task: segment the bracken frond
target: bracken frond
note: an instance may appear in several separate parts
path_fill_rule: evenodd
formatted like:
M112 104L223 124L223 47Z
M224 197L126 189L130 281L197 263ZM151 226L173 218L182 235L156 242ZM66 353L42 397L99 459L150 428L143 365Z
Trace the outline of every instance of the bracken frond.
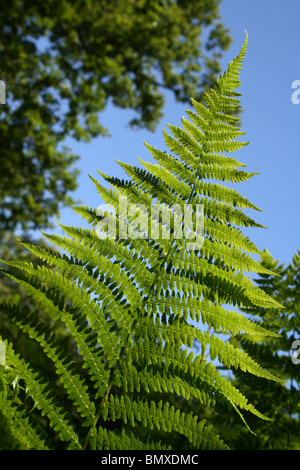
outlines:
M0 367L0 410L21 448L49 448L39 429L39 420L32 420L27 408L21 409L15 386L16 380L24 381L27 394L65 448L84 449L225 449L227 445L212 426L201 418L200 409L222 405L231 413L238 413L247 426L243 413L252 413L259 419L266 419L229 380L216 369L215 360L227 370L238 369L266 380L280 381L245 353L225 339L235 335L276 336L261 323L253 322L235 309L278 308L278 303L246 277L247 273L271 274L270 270L252 257L262 253L242 231L243 227L263 228L243 210L261 211L256 204L219 182L243 182L256 175L245 170L247 165L226 154L240 151L248 142L238 141L245 133L237 127L236 109L240 106L239 75L247 44L247 38L242 48L212 89L205 93L205 105L192 100L193 107L182 120L182 128L170 125L163 135L169 152L144 144L156 162L154 164L138 159L143 168L118 161L129 181L99 173L110 188L90 176L99 194L110 209L102 210L80 205L73 210L91 226L87 228L61 226L66 236L43 234L55 249L23 243L25 247L46 264L35 266L23 261L1 261L8 267L0 269L25 288L29 296L55 321L59 319L76 343L80 361L73 365L68 354L54 341L50 327L41 326L32 312L7 304L0 305L0 310L21 330L38 343L55 370L73 411L63 410L53 393L53 385L15 352L12 345L6 342L6 364Z

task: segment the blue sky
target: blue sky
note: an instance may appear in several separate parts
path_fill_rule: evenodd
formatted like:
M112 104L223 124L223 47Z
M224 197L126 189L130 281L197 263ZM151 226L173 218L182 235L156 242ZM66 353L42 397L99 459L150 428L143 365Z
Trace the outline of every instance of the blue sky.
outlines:
M221 16L226 26L230 28L233 41L229 50L225 54L222 62L224 71L229 61L233 59L244 43L246 29L249 36L248 48L241 74L242 85L239 90L242 94L241 103L243 108L242 129L248 133L243 138L251 143L248 146L232 155L240 161L248 165L247 170L260 173L247 182L234 185L235 189L261 208L262 212L250 211L246 213L269 229L251 229L243 230L260 249L267 248L275 258L286 264L290 262L294 253L300 248L300 229L299 214L300 192L300 163L299 140L300 106L292 103L292 83L296 80L300 80L300 30L299 26L300 12L300 0L223 0L220 9ZM72 195L83 204L96 208L102 201L90 179L89 174L100 180L97 169L109 175L126 178L125 173L114 160L117 159L130 164L140 165L136 157L140 156L143 160L152 161L150 154L144 146L143 141L161 149L166 150L162 134L162 128L167 128L167 123L180 126L180 121L187 108L191 109L191 105L175 103L171 93L168 93L163 118L154 133L143 130L133 131L127 126L133 112L109 107L101 115L101 122L110 130L111 138L98 138L87 144L72 144L72 149L82 157L78 165L81 171L78 190ZM62 224L79 226L84 224L81 218L69 209L63 209L59 220ZM47 232L63 234L59 227L55 227Z

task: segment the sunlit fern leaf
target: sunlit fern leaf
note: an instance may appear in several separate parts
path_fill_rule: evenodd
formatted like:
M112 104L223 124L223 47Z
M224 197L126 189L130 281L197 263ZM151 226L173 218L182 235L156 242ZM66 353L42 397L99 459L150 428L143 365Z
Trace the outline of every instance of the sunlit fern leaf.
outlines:
M23 245L50 267L36 267L23 261L8 261L5 273L25 288L30 296L55 320L60 319L76 342L81 362L72 366L69 356L52 341L51 329L42 329L30 312L4 304L0 307L18 327L39 343L49 360L55 366L58 377L73 408L73 413L64 413L51 397L51 383L47 383L8 347L7 367L0 370L3 387L0 406L15 433L20 419L29 434L23 447L44 447L36 421L30 423L30 416L15 411L13 377L20 376L26 385L26 391L67 448L98 449L165 449L169 448L216 449L228 448L214 428L197 415L197 404L207 408L226 404L229 413L238 413L247 426L243 414L252 413L259 419L266 419L229 380L218 372L214 362L216 358L226 369L239 369L265 380L280 380L263 368L248 355L224 340L224 335L275 335L258 322L253 322L233 308L278 308L278 303L246 277L246 273L271 274L269 270L251 256L262 253L242 231L243 227L264 227L242 210L261 210L237 191L219 182L244 182L256 175L245 170L246 165L230 155L249 143L236 140L246 134L237 127L236 109L240 104L237 88L248 39L213 89L205 93L206 106L192 100L193 107L182 120L182 128L169 125L169 132L163 131L168 153L145 144L156 163L150 163L137 159L143 168L118 162L129 178L125 180L100 173L110 188L91 177L98 193L111 210L79 206L73 209L91 226L87 228L61 226L66 236L43 234L62 254L49 248L27 244ZM199 204L203 206L201 243L193 249L188 248L186 232L178 236L178 229L187 228L180 218L180 211L190 206L194 210ZM158 204L175 207L172 220L149 219L153 207ZM106 236L104 227L110 227L110 236ZM140 215L148 216L142 225ZM176 220L181 220L181 226L176 226ZM124 219L124 200L127 204Z

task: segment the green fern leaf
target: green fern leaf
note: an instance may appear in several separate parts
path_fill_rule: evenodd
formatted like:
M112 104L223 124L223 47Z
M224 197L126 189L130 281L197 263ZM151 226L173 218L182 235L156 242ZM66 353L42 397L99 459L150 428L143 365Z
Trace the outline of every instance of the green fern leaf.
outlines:
M145 144L156 163L149 163L139 158L142 168L117 161L130 180L108 176L98 170L106 185L90 177L103 201L110 206L111 211L79 206L73 210L91 225L85 229L60 225L66 236L44 234L45 238L54 245L55 249L23 244L47 265L41 267L20 261L2 261L8 269L0 269L25 288L30 296L55 320L60 319L76 343L81 362L73 367L67 354L52 340L51 331L38 324L31 313L5 304L0 309L22 330L39 343L46 356L55 366L57 375L72 406L72 412L64 411L52 396L51 386L8 346L8 365L26 384L28 395L67 448L88 449L165 449L182 447L188 449L227 449L226 443L200 415L199 409L225 405L230 413L237 413L247 427L243 413L252 414L259 419L267 419L229 380L218 372L214 363L216 358L225 369L238 369L264 380L280 381L277 377L260 366L252 357L218 335L251 335L256 337L277 336L259 323L255 323L234 309L278 308L280 304L246 277L247 273L273 274L252 256L263 254L242 231L243 227L264 228L243 210L261 211L258 206L221 182L237 183L247 181L257 173L245 171L247 165L228 155L243 149L249 143L238 140L246 133L238 128L237 110L240 106L239 77L248 39L213 88L205 93L203 104L192 99L193 110L188 110L181 127L169 125L169 131L163 133L168 153ZM6 376L2 375L3 389L0 394L0 407L16 436L24 447L44 448L37 423L32 423L7 393ZM17 430L19 420L21 429L28 430L28 438L22 441ZM191 211L191 219L185 219L187 209ZM203 209L200 214L196 211L199 204ZM197 225L200 219L203 223L202 229Z

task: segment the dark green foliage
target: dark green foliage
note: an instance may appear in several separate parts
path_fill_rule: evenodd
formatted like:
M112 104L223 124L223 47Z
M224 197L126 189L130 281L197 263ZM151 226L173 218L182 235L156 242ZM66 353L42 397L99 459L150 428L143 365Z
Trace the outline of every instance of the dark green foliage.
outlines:
M171 134L164 133L166 143L172 154L147 146L158 165L143 162L144 169L121 163L131 180L126 181L100 174L112 185L109 189L92 178L102 199L116 211L115 215L87 207L79 207L74 210L91 224L91 229L63 227L67 236L44 235L63 255L47 247L23 244L34 254L49 265L35 266L24 261L6 261L6 274L25 288L33 300L55 321L62 321L76 343L82 362L74 361L53 339L51 328L38 324L33 313L5 304L0 307L23 330L38 342L54 366L70 400L76 408L76 414L68 412L55 397L53 385L26 361L15 353L12 344L7 344L6 367L1 367L2 387L0 405L13 434L22 447L39 448L44 446L86 449L220 449L227 448L212 426L198 416L196 404L212 410L218 405L226 406L228 415L252 414L258 419L268 419L245 396L217 371L213 360L219 360L227 368L240 370L276 383L282 380L261 366L248 354L222 339L219 333L277 336L259 323L250 321L230 307L249 308L279 307L278 303L246 277L246 272L271 273L250 255L261 253L242 232L240 227L261 227L253 219L243 213L243 208L257 208L237 192L213 181L246 181L252 174L245 171L245 165L223 154L241 149L245 144L236 140L242 133L237 129L235 113L239 105L239 76L247 42L212 89L205 94L206 106L192 99L194 110L186 112L192 121L182 118L182 128L170 126ZM155 239L149 231L149 223L142 223L141 215L150 214L155 203L170 207L175 204L183 211L189 203L193 208L189 226L184 218L184 236L178 237L176 209L170 225L163 220L158 221L159 235ZM19 394L14 392L15 380L24 382L24 395L48 422L54 438L44 440L37 421L32 422L29 408L17 408ZM204 239L198 229L197 204L204 206ZM199 235L198 244L191 248L188 242L188 228ZM123 237L124 222L123 205L124 199L129 207L125 224L129 236ZM17 435L19 421L24 426L26 437ZM100 228L101 222L109 227L105 237ZM170 228L169 237L163 236L163 229ZM112 221L116 222L116 236L112 237L114 228Z
M97 0L92 2L87 0L2 0L0 11L0 79L6 83L6 104L0 106L0 201L0 230L30 229L48 227L50 218L57 214L61 206L73 204L70 194L76 187L77 172L76 168L77 156L64 147L67 137L86 142L97 135L107 135L107 130L101 121L101 112L110 104L133 110L132 125L154 129L161 117L164 104L163 90L169 89L179 101L187 101L190 96L197 97L219 74L221 53L230 45L230 38L219 17L219 0L190 1L175 0ZM204 35L208 37L205 43L200 40Z
M276 274L261 274L255 281L258 286L280 303L283 307L276 309L252 308L244 311L254 322L263 321L266 328L270 328L280 336L264 338L258 336L238 335L231 340L232 344L242 349L253 357L266 369L275 373L284 380L284 384L265 382L256 377L247 375L240 371L235 371L233 383L245 394L251 402L260 406L261 411L271 419L268 421L254 422L251 416L248 417L256 435L246 434L238 421L231 421L230 425L223 412L218 419L215 415L213 421L222 423L221 426L228 429L227 440L231 447L237 449L284 450L300 450L299 425L299 343L293 343L300 339L300 324L299 320L300 306L299 288L300 276L300 252L295 253L292 261L287 267L273 259L269 252L265 250L261 257L263 266Z

